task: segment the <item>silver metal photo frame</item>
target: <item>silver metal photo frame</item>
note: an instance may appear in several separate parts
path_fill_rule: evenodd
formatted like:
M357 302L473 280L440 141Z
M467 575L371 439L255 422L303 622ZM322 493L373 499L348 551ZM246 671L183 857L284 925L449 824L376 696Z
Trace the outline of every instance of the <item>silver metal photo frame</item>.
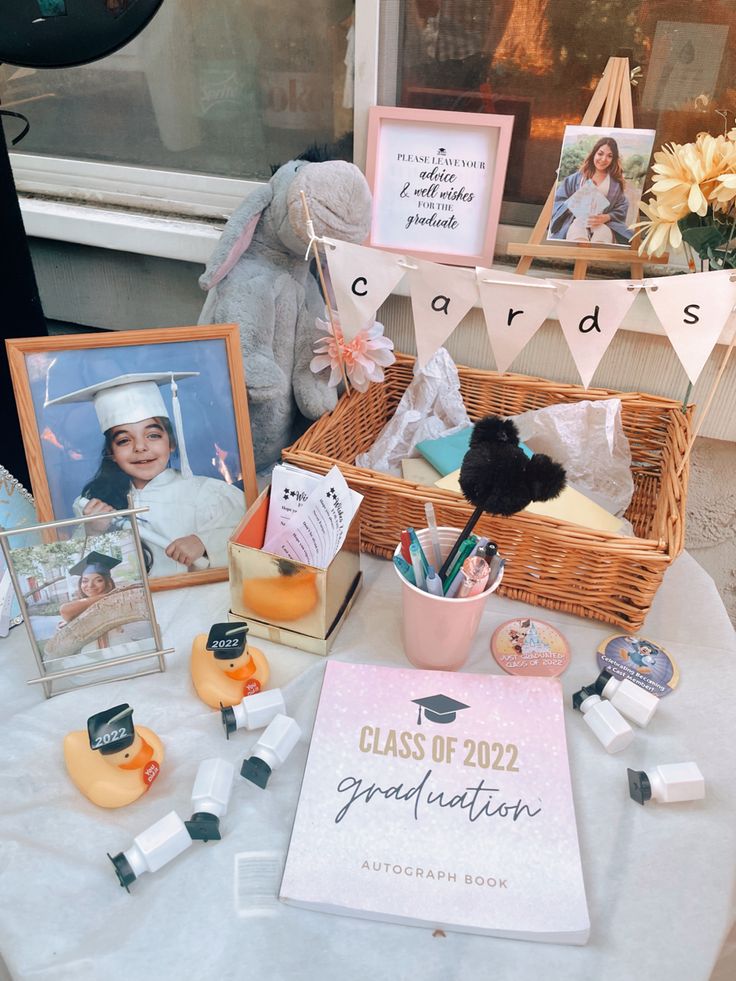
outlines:
M174 651L163 647L146 571L146 559L136 517L147 508L129 508L109 514L110 519L119 519L117 530L96 534L85 531L94 516L55 521L0 531L0 544L26 627L40 677L29 679L28 684L40 684L46 698L71 690L106 682L124 680L165 670L165 655ZM13 536L23 536L23 545L13 549ZM26 544L33 535L39 536L37 544ZM135 665L136 670L126 671L124 665Z

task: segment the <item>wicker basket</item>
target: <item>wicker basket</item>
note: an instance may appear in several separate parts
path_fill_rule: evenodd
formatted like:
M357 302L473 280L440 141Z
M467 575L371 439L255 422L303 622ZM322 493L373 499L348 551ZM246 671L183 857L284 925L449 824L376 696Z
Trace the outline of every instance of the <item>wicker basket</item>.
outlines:
M689 437L692 406L684 413L677 401L636 393L622 393L562 384L522 375L502 374L459 367L461 390L471 419L489 414L512 415L555 403L620 397L623 422L631 447L635 493L626 515L639 537L629 538L591 530L563 521L521 513L509 518L484 516L475 529L498 543L500 553L508 560L501 594L514 599L612 623L632 631L641 626L665 571L683 547L688 466L676 477ZM463 526L473 510L459 495L354 466L356 455L367 450L392 415L412 377L413 359L399 354L396 363L386 371L386 384L371 386L367 392L344 395L333 412L321 418L282 455L290 462L322 474L338 463L350 486L365 496L361 509L362 551L390 558L403 528L425 526L424 501L433 501L439 525Z

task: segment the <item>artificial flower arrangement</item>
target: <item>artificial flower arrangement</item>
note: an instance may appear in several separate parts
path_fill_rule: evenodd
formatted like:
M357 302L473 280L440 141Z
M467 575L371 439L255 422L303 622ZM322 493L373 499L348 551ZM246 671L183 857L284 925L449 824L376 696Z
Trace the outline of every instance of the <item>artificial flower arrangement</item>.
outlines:
M715 137L708 133L700 133L694 142L682 145L673 143L664 145L654 156L653 180L649 202L639 205L648 219L637 224L643 235L639 250L640 254L661 255L670 248L677 249L683 246L691 269L695 268L693 253L697 254L703 267L707 261L711 269L736 268L736 127L727 133Z
M395 360L392 341L383 335L384 327L377 321L363 329L350 341L344 340L338 317L334 315L334 325L317 317L316 324L324 334L313 347L315 355L310 364L311 370L316 373L328 367L331 371L328 386L335 387L342 381L341 372L343 367L352 386L359 392L366 392L370 384L384 381L383 368L390 366Z

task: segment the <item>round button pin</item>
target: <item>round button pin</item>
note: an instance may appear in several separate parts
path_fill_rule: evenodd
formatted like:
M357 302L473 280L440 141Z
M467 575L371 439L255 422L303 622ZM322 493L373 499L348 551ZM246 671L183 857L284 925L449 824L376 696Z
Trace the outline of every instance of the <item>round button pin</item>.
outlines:
M529 618L519 618L504 622L498 627L492 636L490 645L492 655L502 669L512 675L547 677L553 677L561 674L569 664L570 654L567 642L561 633L553 626L545 621Z

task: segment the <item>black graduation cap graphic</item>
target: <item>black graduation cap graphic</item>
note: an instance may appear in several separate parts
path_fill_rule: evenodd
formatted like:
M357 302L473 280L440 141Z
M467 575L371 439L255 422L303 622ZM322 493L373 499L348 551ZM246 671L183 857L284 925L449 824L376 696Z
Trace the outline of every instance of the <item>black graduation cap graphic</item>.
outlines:
M426 720L442 724L446 724L454 722L458 711L469 708L469 706L443 694L440 694L411 700L419 706L417 724L422 724L422 711Z
M118 752L128 747L134 742L135 734L132 717L133 710L126 702L89 717L87 721L88 734L90 746L93 750L99 750L102 755L106 755Z
M212 653L215 659L222 660L234 659L240 656L246 648L248 628L246 624L235 625L231 622L215 623L211 628L205 645L206 649Z
M70 574L78 576L82 576L88 572L93 572L103 574L109 574L111 570L121 563L122 560L95 551L91 551L77 563L69 569Z

